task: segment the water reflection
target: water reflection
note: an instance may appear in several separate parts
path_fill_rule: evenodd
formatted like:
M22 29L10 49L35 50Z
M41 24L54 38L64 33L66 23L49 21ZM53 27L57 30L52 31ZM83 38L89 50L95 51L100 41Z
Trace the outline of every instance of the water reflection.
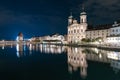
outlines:
M107 56L109 59L120 60L120 52L110 51L112 52L107 53Z
M110 64L110 67L112 67L114 72L117 73L119 72L120 68L120 52L117 51L105 50L93 48L86 48L85 51L87 53L86 57L87 55L87 60L96 61L104 63L106 63Z
M29 49L30 51L34 50L32 51L39 51L43 53L61 53L65 51L65 47L55 45L51 45L37 44L32 44L34 45L30 44Z
M65 51L65 48L61 46L53 45L40 45L40 48L41 52L50 53L57 53L55 54L60 53L61 53Z
M29 52L29 54L33 54L31 53L34 51L40 52L39 51L42 53L47 53L58 54L62 54L60 53L66 52L66 47L65 46L63 47L64 46L50 45L36 44L29 44L25 45L21 44L18 44L16 45L17 57L21 57L21 56L25 55L25 54L28 48ZM27 45L27 49L26 47Z
M23 51L24 47L23 49L23 44L17 44L16 47L17 53L16 51L17 57L19 57L23 56Z
M69 73L73 74L75 71L79 71L79 73L82 78L86 78L87 76L87 71L89 64L88 66L88 61L93 61L98 62L105 63L109 64L110 67L112 67L114 72L117 73L119 72L120 68L120 52L114 51L104 50L96 48L90 48L72 47L60 46L56 45L52 45L36 44L28 44L26 48L26 45L18 44L16 46L17 54L16 52L17 56L18 57L25 56L26 54L27 49L28 50L29 55L36 51L41 53L54 54L60 54L64 52L67 52L67 57L68 69Z
M29 53L32 54L32 44L30 44L29 47Z
M107 57L107 53L111 52L109 51L95 48L86 48L82 51L85 53L86 53L87 60L101 62L106 63L110 63L111 60Z
M5 45L5 44L2 44L2 48L4 51Z
M120 61L112 60L110 64L112 65L110 66L114 68L112 69L116 72L114 73L118 73L120 69Z
M82 53L83 49L81 48L76 48L72 47L70 48L69 46L68 51L68 55L67 53L68 59L68 71L71 73L78 70L79 67L80 69L80 74L82 78L86 78L87 74L87 68L88 66L86 58L86 55L83 51Z
M110 65L110 67L112 67L114 72L117 73L119 72L120 68L120 60L119 62L120 58L120 52L112 51L105 50L94 48L87 48L75 47L77 48L73 47L69 47L67 48L68 54L67 52L68 64L68 70L70 74L71 72L71 74L75 72L75 71L79 71L80 72L80 76L83 78L86 78L87 76L87 70L88 64L87 64L88 62L86 61L93 61L97 62L106 63Z

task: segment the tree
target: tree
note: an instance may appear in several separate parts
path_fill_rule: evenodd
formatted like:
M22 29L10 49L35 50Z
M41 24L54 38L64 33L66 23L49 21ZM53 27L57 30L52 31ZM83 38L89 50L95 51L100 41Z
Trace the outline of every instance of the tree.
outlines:
M80 41L85 42L91 42L92 40L88 38L84 38Z

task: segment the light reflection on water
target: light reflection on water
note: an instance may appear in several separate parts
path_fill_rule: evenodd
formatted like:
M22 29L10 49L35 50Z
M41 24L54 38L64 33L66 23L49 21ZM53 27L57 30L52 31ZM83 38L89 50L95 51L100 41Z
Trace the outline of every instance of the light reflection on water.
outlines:
M120 58L120 52L110 51L100 49L94 48L87 48L75 47L59 46L55 45L51 45L35 44L31 44L27 45L27 46L29 49L29 53L32 54L32 51L38 51L43 52L47 54L51 53L54 54L60 54L67 51L68 61L69 68L68 69L71 74L74 69L74 71L78 69L76 68L78 68L82 69L81 70L80 69L81 73L80 72L81 76L85 76L83 77L87 76L87 69L88 63L87 65L87 60L94 61L96 61L106 63L110 63L110 66L115 68L120 69L120 62L118 61ZM17 53L16 53L18 58L19 57L20 57L24 55L26 50L26 46L26 45L21 44L17 44L16 47ZM115 55L117 52L117 56Z
M114 51L103 50L101 49L95 48L75 47L59 46L55 45L51 45L35 44L29 44L25 45L21 44L17 44L16 47L16 54L18 58L26 56L26 52L28 51L30 56L32 53L33 55L34 51L35 51L47 54L60 54L66 52L67 52L67 57L68 71L70 74L74 74L74 72L78 71L80 76L81 76L81 78L85 79L90 74L86 74L88 73L88 69L89 65L88 66L88 61L92 61L97 62L105 63L109 64L109 67L112 67L114 72L115 73L117 74L119 72L120 68L120 52ZM4 45L3 44L2 49L4 49Z
M71 73L75 71L79 70L78 68L80 68L80 74L81 77L84 78L87 76L87 68L88 66L86 58L86 54L83 52L81 51L83 51L82 48L77 48L71 47L73 48L68 47L67 51L68 50L67 56L68 58L68 71Z

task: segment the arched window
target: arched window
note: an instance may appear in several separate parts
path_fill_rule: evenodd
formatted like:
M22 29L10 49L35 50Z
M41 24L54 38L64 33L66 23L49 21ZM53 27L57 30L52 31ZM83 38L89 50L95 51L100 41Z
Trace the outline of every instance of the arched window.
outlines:
M83 23L83 18L81 18L81 23Z
M76 30L74 30L74 33L76 33Z

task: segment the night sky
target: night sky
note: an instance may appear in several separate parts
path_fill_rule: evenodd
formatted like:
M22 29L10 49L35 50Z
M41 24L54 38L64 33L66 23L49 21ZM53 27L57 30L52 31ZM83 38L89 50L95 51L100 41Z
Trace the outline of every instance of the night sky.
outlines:
M80 12L82 11L82 4L84 3L86 13L87 11L88 19L88 23L91 24L95 25L96 24L105 24L112 23L120 18L120 0L80 0L0 0L0 41L1 39L10 40L15 40L16 37L19 32L21 32L23 33L25 38L30 38L34 36L40 36L49 35L57 33L62 34L67 34L67 23L68 25L67 19L70 14L70 12L72 12L75 19L79 19Z

